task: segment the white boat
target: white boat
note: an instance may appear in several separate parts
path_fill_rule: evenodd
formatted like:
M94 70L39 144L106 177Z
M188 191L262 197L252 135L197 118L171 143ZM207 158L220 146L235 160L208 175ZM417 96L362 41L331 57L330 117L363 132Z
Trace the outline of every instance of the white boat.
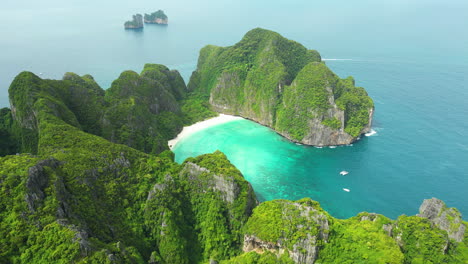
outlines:
M346 188L343 188L344 191L349 192L350 192L350 190Z
M348 174L350 172L345 171L341 171L340 174L340 175L344 175L343 176Z
M42 73L39 73L39 75L42 75Z

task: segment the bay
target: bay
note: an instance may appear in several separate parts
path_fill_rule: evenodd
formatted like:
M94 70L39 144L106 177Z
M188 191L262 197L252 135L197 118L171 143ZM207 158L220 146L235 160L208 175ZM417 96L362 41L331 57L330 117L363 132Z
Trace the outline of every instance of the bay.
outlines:
M378 134L364 138L352 146L320 149L292 144L268 129L247 121L238 121L211 128L183 141L175 150L177 160L182 161L185 157L221 149L252 183L262 201L280 198L297 199L307 196L317 200L335 216L345 218L362 211L373 211L393 217L402 214L415 214L422 199L436 196L468 215L468 123L468 45L467 22L468 2L460 0L441 1L431 0L396 1L344 0L320 1L294 0L290 1L204 0L198 1L176 0L172 1L146 0L129 1L53 0L17 0L3 2L0 12L0 107L8 107L8 86L16 75L24 70L32 71L44 78L61 78L66 71L93 75L103 88L108 88L123 70L141 71L145 63L161 63L180 71L186 81L195 68L200 48L208 44L225 46L234 44L249 30L256 27L271 29L312 49L317 49L326 59L348 59L327 61L328 66L342 77L353 75L358 85L366 88L376 105L374 128ZM150 25L140 32L124 30L123 23L136 13L152 12L162 8L169 17L169 27ZM350 171L346 176L338 175L341 170Z

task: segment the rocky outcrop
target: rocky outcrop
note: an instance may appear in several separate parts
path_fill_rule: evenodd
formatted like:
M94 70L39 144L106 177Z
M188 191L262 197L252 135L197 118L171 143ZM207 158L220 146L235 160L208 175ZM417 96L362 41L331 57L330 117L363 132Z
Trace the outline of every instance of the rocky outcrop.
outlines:
M93 249L91 242L89 240L89 235L87 231L75 225L70 223L68 219L57 219L57 223L62 226L69 229L75 233L75 235L73 239L72 240L73 243L77 243L79 244L81 256L84 257L88 256L92 253Z
M39 162L34 166L29 168L28 173L28 177L26 183L26 190L27 188L25 199L26 202L30 211L30 212L34 212L45 197L44 189L48 186L49 182L49 178L47 173L45 167L49 167L53 169L57 168L61 164L58 160L51 158L52 159L43 160Z
M193 90L208 97L213 110L221 113L241 116L271 128L290 140L304 144L318 146L343 145L352 143L362 134L370 131L374 108L373 102L363 88L355 87L353 78L341 79L328 68L316 51L309 50L300 44L286 39L274 32L258 28L248 32L240 42L230 47L205 46L200 52L197 70L193 73L188 86Z
M216 253L229 248L238 250L241 245L242 234L238 231L246 222L256 204L256 200L252 188L221 152L213 153L189 159L170 173L165 174L164 179L153 185L152 189L149 191L145 205L145 228L155 236L161 251L161 258L168 263L195 263L186 256L194 254L193 245L206 245L206 260L217 261L226 258ZM219 243L211 244L216 238ZM217 234L212 232L222 232Z
M124 23L124 28L127 29L142 29L143 27L143 16L140 14L135 14L137 15L133 15L133 19Z
M435 198L430 199L426 199L419 208L419 212L418 216L429 219L429 221L442 230L446 231L449 238L454 240L460 242L464 239L464 235L467 227L463 224L460 212L454 208L447 208L444 202Z
M260 239L254 235L245 235L244 238L243 247L243 251L245 252L249 252L254 251L258 253L263 253L266 251L271 251L271 252L280 254L284 253L284 249L281 245L281 244L273 242L267 242Z
M232 203L236 198L239 192L239 186L235 182L233 177L231 176L217 175L213 173L211 178L205 182L208 186L207 187L220 192L222 198L225 202ZM201 167L196 164L190 162L186 162L184 169L180 172L183 174L188 172L190 181L194 184L198 185L203 184L201 179L199 178L200 174L205 173L211 173L208 169Z
M190 162L186 162L184 167L179 174L186 175L191 183L196 186L202 190L209 188L220 193L222 199L226 202L232 204L238 198L241 188L238 181L233 175L219 175L213 172L194 163ZM257 202L252 188L249 182L248 185L248 197L254 197L248 200L248 207L252 208Z
M249 220L244 237L243 251L246 252L254 251L258 253L262 253L269 251L274 253L279 256L287 251L291 259L296 263L314 263L318 256L319 251L323 244L328 242L330 229L329 216L321 210L317 203L309 199L304 199L299 201L294 202L283 200L277 200L269 202L272 207L273 212L269 211L258 215L254 214ZM263 224L269 227L262 227ZM251 227L256 226L256 228ZM259 230L265 228L264 230Z

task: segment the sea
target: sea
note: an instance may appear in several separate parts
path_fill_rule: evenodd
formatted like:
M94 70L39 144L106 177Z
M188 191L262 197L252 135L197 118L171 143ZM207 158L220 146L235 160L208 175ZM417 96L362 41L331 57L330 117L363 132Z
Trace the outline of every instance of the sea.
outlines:
M349 218L363 211L379 213L394 219L402 214L415 215L423 199L434 197L444 200L448 206L457 208L468 219L468 20L468 0L437 0L332 0L328 1L304 0L202 0L198 1L178 0L165 1L155 0L67 0L17 0L3 2L0 11L0 107L9 107L8 88L14 77L22 71L31 71L43 78L60 79L67 72L92 75L105 90L125 70L141 71L145 63L159 63L178 70L187 82L191 73L196 67L199 50L207 44L226 46L236 44L248 30L258 27L273 30L312 49L318 50L330 68L341 77L353 76L358 86L365 87L375 104L373 131L350 146L318 148L291 143L269 129L247 120L234 121L203 130L179 142L174 149L178 163L189 157L221 150L252 185L260 201L309 197L320 202L336 218ZM169 26L147 25L142 31L124 30L123 23L137 13L150 13L163 9L169 18Z

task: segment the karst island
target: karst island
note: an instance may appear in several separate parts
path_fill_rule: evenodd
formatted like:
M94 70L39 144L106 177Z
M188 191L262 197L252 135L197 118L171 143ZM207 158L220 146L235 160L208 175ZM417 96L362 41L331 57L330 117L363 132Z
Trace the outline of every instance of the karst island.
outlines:
M166 14L165 14L163 10L159 10L150 14L145 14L144 17L144 22L150 24L168 25L168 18Z

